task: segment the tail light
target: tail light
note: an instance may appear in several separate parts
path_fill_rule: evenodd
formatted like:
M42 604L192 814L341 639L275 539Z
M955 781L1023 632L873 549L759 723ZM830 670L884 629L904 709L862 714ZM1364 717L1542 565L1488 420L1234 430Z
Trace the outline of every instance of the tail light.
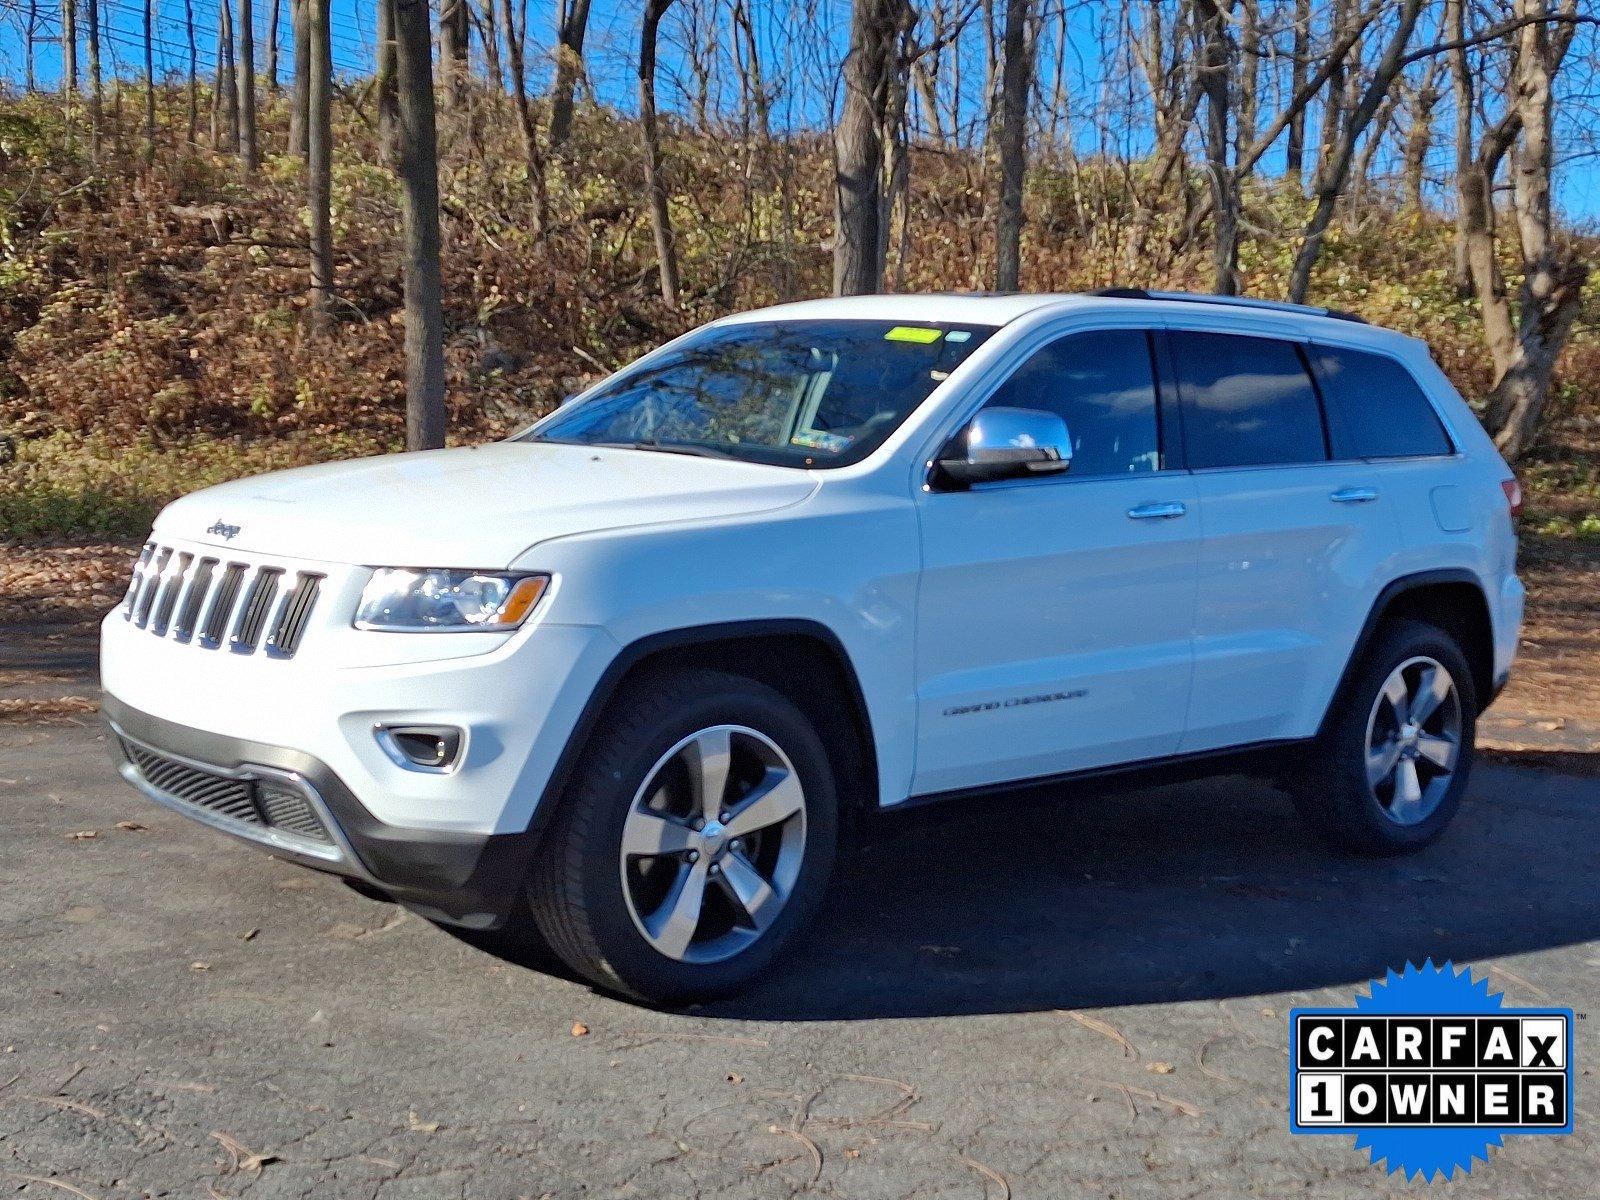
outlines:
M1520 516L1523 505L1523 494L1519 481L1514 477L1501 481L1501 488L1505 496L1511 517L1515 519Z

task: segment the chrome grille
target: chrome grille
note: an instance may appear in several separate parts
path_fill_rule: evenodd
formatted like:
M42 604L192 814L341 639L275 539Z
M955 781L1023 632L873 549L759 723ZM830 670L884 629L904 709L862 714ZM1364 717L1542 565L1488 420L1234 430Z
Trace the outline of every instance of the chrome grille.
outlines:
M120 740L127 758L148 786L174 801L248 826L273 829L296 838L329 846L334 844L330 833L305 793L286 781L220 773L183 760L171 758L122 736Z
M155 635L213 650L225 645L235 653L252 654L262 649L271 657L288 658L295 654L306 630L324 575L298 571L291 580L285 569L202 555L152 543L142 549L121 609L125 619Z

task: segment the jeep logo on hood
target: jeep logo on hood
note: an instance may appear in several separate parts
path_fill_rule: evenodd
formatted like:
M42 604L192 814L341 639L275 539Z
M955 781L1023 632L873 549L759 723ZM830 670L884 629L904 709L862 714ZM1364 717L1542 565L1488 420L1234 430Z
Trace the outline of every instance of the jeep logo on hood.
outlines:
M225 540L231 540L241 532L241 526L225 523L220 519L205 530L205 534L219 536Z

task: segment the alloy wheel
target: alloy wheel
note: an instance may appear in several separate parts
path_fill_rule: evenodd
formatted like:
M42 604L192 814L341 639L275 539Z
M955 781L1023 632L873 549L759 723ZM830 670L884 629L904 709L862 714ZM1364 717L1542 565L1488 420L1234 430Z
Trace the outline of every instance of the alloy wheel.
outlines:
M1434 813L1450 789L1460 756L1463 725L1461 701L1454 679L1443 665L1429 656L1416 656L1395 667L1378 693L1368 720L1366 740L1366 769L1369 788L1390 821L1407 826L1419 824Z
M792 895L805 853L806 799L800 779L787 755L770 737L744 726L718 725L686 736L658 760L633 798L621 832L620 865L625 899L636 928L658 952L679 962L706 963L726 960L748 948L768 930Z

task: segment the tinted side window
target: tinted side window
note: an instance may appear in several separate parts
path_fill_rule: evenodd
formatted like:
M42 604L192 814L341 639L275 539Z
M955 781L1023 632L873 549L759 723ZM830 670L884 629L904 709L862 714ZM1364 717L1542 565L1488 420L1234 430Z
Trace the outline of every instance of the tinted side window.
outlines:
M986 406L1042 409L1059 415L1066 424L1073 445L1072 477L1115 475L1156 471L1161 466L1155 386L1147 334L1138 330L1109 330L1069 336L1034 353L996 392Z
M1319 347L1317 353L1320 381L1334 422L1335 449L1339 457L1380 458L1451 454L1454 448L1433 407L1408 370L1397 361L1381 356L1343 348Z
M1187 463L1192 468L1286 464L1323 461L1327 456L1322 416L1316 392L1295 345L1273 339L1174 330L1169 336L1181 396Z

